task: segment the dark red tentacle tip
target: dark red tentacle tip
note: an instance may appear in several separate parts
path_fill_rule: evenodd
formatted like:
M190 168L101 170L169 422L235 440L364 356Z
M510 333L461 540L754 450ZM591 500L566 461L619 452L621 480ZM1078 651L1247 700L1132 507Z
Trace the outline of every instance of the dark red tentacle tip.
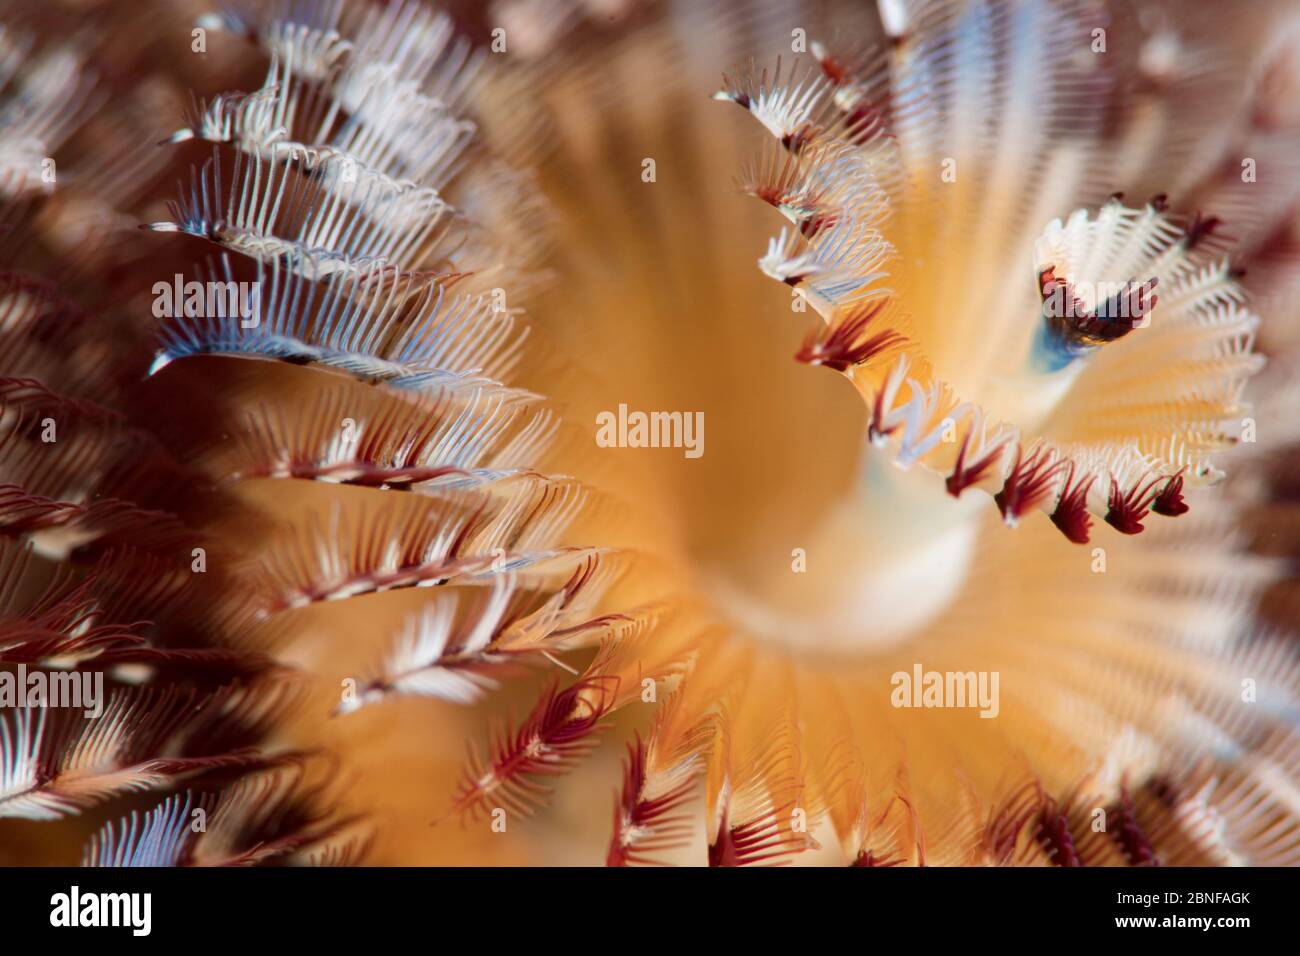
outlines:
M901 864L901 859L885 855L877 858L871 850L862 850L849 865L850 868L885 867L894 867Z
M1182 492L1184 481L1181 473L1171 478L1164 488L1154 500L1150 509L1157 514L1169 517L1175 517L1188 512L1189 506L1182 497Z
M714 843L709 844L707 851L707 860L709 868L734 867L741 865L741 855L737 849L735 835L727 824L724 816L723 825L720 829L717 839Z
M828 53L823 56L817 58L823 73L833 86L842 86L848 79L848 71L844 64L834 56Z
M1058 281L1055 275L1055 266L1050 266L1040 271L1039 276L1040 296L1045 299L1049 296L1057 284Z
M1185 247L1188 251L1194 249L1211 236L1223 221L1217 216L1203 216L1201 212L1197 210L1186 229L1184 237Z
M1006 519L1008 514L1008 510L1010 502L1004 485L1003 489L997 492L994 496L994 500L1003 518Z
M1158 774L1146 782L1145 789L1158 799L1164 807L1172 809L1180 800L1179 788L1171 778Z
M813 139L817 137L821 131L811 124L806 123L797 129L782 136L780 141L783 148L796 156L803 151Z
M802 352L795 358L803 364L815 365L819 365L841 373L846 373L851 366L845 361L832 358L819 358L815 356L810 356L806 352Z
M1062 501L1061 505L1050 515L1050 519L1068 540L1076 544L1086 544L1090 541L1091 519L1086 506L1080 503Z
M812 215L800 223L799 228L801 235L805 238L810 239L814 238L820 233L834 225L838 217L831 214Z
M1090 475L1075 481L1075 467L1071 463L1057 507L1050 517L1055 526L1072 542L1078 544L1087 544L1090 538L1091 518L1087 505L1087 498L1095 478Z
M956 499L968 488L986 479L995 463L1000 459L1003 449L1000 444L977 462L969 466L966 465L965 458L970 438L969 431L964 439L953 471L945 480L946 491Z
M1122 503L1119 507L1111 507L1105 516L1105 521L1120 532L1129 535L1139 534L1145 530L1141 520L1142 515Z
M1126 494L1121 491L1118 481L1112 477L1111 489L1105 521L1122 533L1131 535L1141 533L1144 529L1142 522L1150 510L1154 496L1153 492L1157 479L1145 485L1138 484Z
M1159 862L1152 842L1139 823L1135 806L1125 781L1121 786L1119 805L1112 810L1112 814L1118 818L1118 825L1111 833L1132 866L1158 866Z
M1065 867L1082 867L1083 863L1075 846L1066 815L1058 810L1054 801L1049 801L1041 812L1039 829L1037 835L1039 841L1055 865Z

